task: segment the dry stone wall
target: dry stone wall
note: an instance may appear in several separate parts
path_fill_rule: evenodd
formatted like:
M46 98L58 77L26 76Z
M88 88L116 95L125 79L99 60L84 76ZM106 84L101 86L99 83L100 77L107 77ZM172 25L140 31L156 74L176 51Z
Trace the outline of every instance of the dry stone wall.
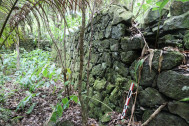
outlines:
M181 102L180 100L189 96L189 69L179 69L178 66L181 65L186 57L182 53L170 47L163 48L167 46L177 47L185 49L189 49L189 11L185 9L181 13L174 12L174 9L170 9L171 13L171 17L167 17L169 10L163 10L162 20L160 23L159 32L160 30L159 39L156 46L155 44L158 27L158 23L159 15L158 11L149 11L145 18L145 24L141 24L141 29L147 41L151 48L154 48L154 56L152 62L152 69L150 70L148 57L145 61L141 73L141 77L139 91L135 114L138 120L142 120L145 121L158 106L166 102L168 103L167 107L161 112L158 115L149 125L150 126L170 125L173 126L189 126L189 102ZM112 5L95 16L93 20L93 34L91 38L91 23L88 24L85 31L85 41L84 46L85 57L83 83L83 90L85 89L87 76L86 72L87 68L87 63L89 55L89 42L91 39L91 47L90 76L90 90L89 94L91 98L89 104L90 109L89 116L100 120L102 124L107 124L110 118L106 118L105 113L112 111L104 105L96 100L100 100L114 110L121 113L123 108L125 98L131 82L137 83L135 82L135 78L138 73L135 72L135 67L144 45L144 41L140 34L134 33L131 28L133 15L126 7L117 5ZM68 64L74 73L73 77L77 83L79 68L79 53L78 49L79 43L79 31L69 36L69 41L67 44L67 52ZM159 62L160 57L163 57L162 62ZM188 1L185 5L181 6L188 6ZM161 70L159 73L159 66L161 66ZM170 6L173 8L177 4ZM128 116L130 112L130 108L129 107Z

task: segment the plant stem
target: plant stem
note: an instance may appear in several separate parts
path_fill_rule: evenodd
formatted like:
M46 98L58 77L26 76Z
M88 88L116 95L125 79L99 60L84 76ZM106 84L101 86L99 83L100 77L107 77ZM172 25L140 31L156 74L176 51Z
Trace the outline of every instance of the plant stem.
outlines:
M82 24L80 34L80 41L79 45L80 55L80 68L79 75L78 90L78 96L81 104L82 120L82 126L87 126L87 122L86 111L84 101L81 93L82 91L82 79L83 71L83 67L84 61L83 63L84 51L83 47L84 43L83 45L84 41L84 37L85 25L85 0L82 0L81 8L82 12Z

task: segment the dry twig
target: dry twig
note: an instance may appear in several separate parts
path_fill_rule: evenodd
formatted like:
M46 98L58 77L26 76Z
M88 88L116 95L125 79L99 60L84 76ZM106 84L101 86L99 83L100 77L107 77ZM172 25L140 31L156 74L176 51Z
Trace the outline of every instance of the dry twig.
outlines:
M142 125L142 126L146 126L154 117L155 119L155 116L168 104L166 103L165 103L159 107L149 118L149 119L145 121Z

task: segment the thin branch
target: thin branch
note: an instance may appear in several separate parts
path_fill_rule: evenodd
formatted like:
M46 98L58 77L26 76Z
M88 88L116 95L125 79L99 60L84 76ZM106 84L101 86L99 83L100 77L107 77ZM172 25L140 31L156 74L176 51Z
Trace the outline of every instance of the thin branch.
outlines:
M80 66L79 75L78 90L78 94L79 100L81 104L82 122L82 126L87 126L87 122L86 113L85 109L86 110L84 102L84 100L81 93L82 91L82 83L83 71L83 67L84 61L83 63L84 57L83 59L84 55L84 51L83 47L84 39L85 23L85 0L82 0L82 9L81 7L82 13L82 25L80 33L80 41L79 45L80 57Z
M160 111L168 104L166 103L165 103L159 107L149 118L149 119L144 122L141 126L145 126L148 125L148 124L152 119L156 117L156 115L160 113Z

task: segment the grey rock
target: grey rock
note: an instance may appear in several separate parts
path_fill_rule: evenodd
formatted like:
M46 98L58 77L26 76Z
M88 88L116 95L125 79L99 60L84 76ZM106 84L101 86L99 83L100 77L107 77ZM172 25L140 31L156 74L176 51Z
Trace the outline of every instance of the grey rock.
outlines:
M111 37L112 27L113 26L109 25L108 26L105 31L105 36L106 38L110 38Z
M151 72L150 73L150 69L148 61L148 58L143 64L143 70L142 68L141 74L140 85L144 87L155 86L153 85L154 83L155 78L157 74L152 68ZM135 60L132 64L130 68L129 69L131 75L134 80L136 81L136 75L137 77L138 80L139 74L138 76L139 72L138 70L136 71L135 70L136 68L135 67L138 61L139 60ZM136 72L136 74L134 73Z
M117 26L113 26L112 29L112 36L110 36L114 39L119 39L125 35L126 33L126 26L123 24L118 24Z
M174 16L165 21L163 26L163 30L166 31L174 30L179 29L185 29L189 28L189 11L183 14L178 16Z
M139 93L139 99L138 97L140 105L148 107L155 107L156 105L160 105L166 102L165 98L158 92L159 91L153 88L147 87L149 88L147 88Z
M189 103L188 102L184 102L174 101L173 102L169 102L168 104L168 108L171 113L179 115L181 117L187 121L188 124L189 122Z
M168 70L180 65L183 61L184 59L184 55L182 53L175 51L167 50L169 51L164 51L162 55L163 57L163 61L161 63L161 70ZM154 53L153 59L152 61L152 65L154 69L155 67L155 70L158 70L159 66L159 60L160 54L160 50L155 50Z
M142 49L144 45L144 41L143 41L141 36L138 34L136 35L131 39L127 37L121 38L121 48L125 51L137 50L141 50Z
M118 51L119 49L119 43L116 44L112 45L111 44L110 49L112 51Z
M154 117L153 120L150 121L148 125L149 126L188 126L188 124L185 120L178 116L165 112L161 112L157 114L158 115ZM146 110L143 115L142 120L143 118L143 122L147 120L153 112L154 111Z
M100 44L101 48L105 49L109 49L110 47L110 41L113 41L110 39L106 39L100 42Z
M153 11L152 8L148 10L144 18L145 25L146 24L153 24L158 22L160 20L158 20L160 16L160 15L159 10L157 10ZM161 16L167 16L168 14L168 10L164 9L162 11L162 15Z
M180 1L174 1L172 2L171 3L170 8L170 12L171 16L177 16L182 14L188 11L189 11L189 2L184 2L184 3Z
M162 72L159 76L157 80L157 85L159 89L160 92L168 97L169 97L176 100L180 100L184 98L188 97L189 91L189 90L183 90L183 87L188 86L189 86L189 78L188 76L181 73L178 73L174 71L170 70L168 71Z
M114 15L112 24L115 25L122 22L123 23L125 23L131 25L131 20L133 16L132 12L125 10L127 9L122 8L118 8L115 12L114 10Z
M115 51L116 53L119 49L119 45L120 47L119 41L114 39L110 39L110 51Z
M182 47L182 45L183 41L180 39L176 37L174 36L176 35L168 34L164 36L159 39L158 44L159 47L162 48L166 46L178 47Z
M127 64L128 64L132 63L135 59L139 57L139 54L135 51L128 51L126 52L122 52L121 55L121 61Z

